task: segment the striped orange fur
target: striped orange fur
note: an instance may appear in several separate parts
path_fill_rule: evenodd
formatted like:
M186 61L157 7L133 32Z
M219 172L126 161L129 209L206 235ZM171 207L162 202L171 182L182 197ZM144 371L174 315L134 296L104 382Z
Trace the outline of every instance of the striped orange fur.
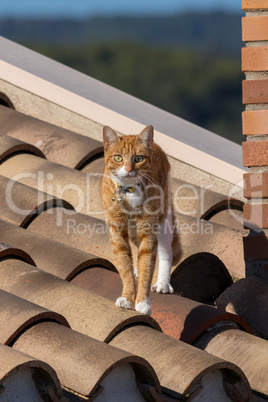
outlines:
M113 249L117 268L122 280L123 288L122 296L116 302L117 307L131 308L134 303L136 310L146 314L151 314L149 299L152 279L158 252L159 265L157 282L151 289L160 293L173 292L170 282L170 274L171 266L177 263L180 257L180 244L175 222L171 197L170 178L170 166L166 154L153 140L153 126L148 126L138 135L128 135L118 136L114 130L106 126L103 130L103 138L105 154L105 168L102 183L102 202L110 235L110 239ZM138 260L137 264L138 278L138 286L136 286L135 275L135 265L132 256L130 240L138 247Z

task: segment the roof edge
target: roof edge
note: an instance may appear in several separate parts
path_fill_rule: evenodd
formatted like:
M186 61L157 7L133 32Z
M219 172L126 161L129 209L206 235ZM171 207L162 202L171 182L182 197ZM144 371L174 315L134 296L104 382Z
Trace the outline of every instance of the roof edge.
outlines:
M208 131L123 92L63 65L55 61L4 38L0 37L1 54L0 67L0 78L16 86L84 117L104 125L110 125L117 131L121 133L139 133L145 124L154 124L156 142L163 148L166 153L172 157L231 183L236 184L242 181L242 176L246 169L242 167L242 153L241 146Z

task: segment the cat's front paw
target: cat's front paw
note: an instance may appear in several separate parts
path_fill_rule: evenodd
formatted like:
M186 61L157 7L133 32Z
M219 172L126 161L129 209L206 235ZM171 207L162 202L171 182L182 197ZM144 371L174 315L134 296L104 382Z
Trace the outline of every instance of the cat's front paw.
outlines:
M167 282L157 282L152 286L151 290L158 293L164 293L162 294L169 293L174 293L174 290L172 286Z
M137 311L143 314L151 315L151 310L149 302L149 300L145 300L144 302L140 302L136 304L135 309Z
M127 299L126 297L120 297L116 299L115 305L118 307L127 309L131 309L131 304Z

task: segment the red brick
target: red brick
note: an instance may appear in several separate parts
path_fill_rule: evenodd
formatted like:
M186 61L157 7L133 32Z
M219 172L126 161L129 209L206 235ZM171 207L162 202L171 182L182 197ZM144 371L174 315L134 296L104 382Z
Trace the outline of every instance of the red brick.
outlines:
M268 172L262 172L264 173L259 172L261 173L248 173L244 174L244 196L247 198L263 198L268 197Z
M256 226L261 229L264 228L268 228L268 204L256 204L254 205L246 204L243 209L244 213L244 219L246 228L248 225L246 224L250 224Z
M246 47L242 48L242 71L246 72L247 71L268 71L268 46L260 46L256 47Z
M251 10L264 9L268 9L268 0L242 0L242 10Z
M268 239L267 235L263 234L258 235L248 236L243 238L244 248L244 256L245 260L255 260L264 259L268 258Z
M268 40L268 16L256 16L250 17L252 16L248 17L243 17L242 20L242 40L246 42L247 41L257 41Z
M255 166L264 166L268 165L268 141L260 141L256 142L243 142L242 144L243 158L243 165L248 167Z
M242 85L243 103L246 104L255 103L253 104L264 103L268 103L268 79L262 79L260 80L244 80L242 81Z
M244 135L264 135L268 134L268 110L258 110L254 111L244 111L242 114L242 131Z

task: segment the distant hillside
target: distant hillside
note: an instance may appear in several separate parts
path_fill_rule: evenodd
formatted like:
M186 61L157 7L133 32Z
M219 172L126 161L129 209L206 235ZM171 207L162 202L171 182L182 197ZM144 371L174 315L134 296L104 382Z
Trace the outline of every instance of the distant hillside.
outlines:
M113 41L128 41L160 46L179 47L194 49L200 52L240 57L241 39L241 30L240 15L220 12L202 13L195 13L191 12L172 16L132 17L133 16L102 18L91 18L82 20L74 19L32 19L28 20L22 19L0 19L0 35L22 44L37 42L41 43L66 44L102 42Z

